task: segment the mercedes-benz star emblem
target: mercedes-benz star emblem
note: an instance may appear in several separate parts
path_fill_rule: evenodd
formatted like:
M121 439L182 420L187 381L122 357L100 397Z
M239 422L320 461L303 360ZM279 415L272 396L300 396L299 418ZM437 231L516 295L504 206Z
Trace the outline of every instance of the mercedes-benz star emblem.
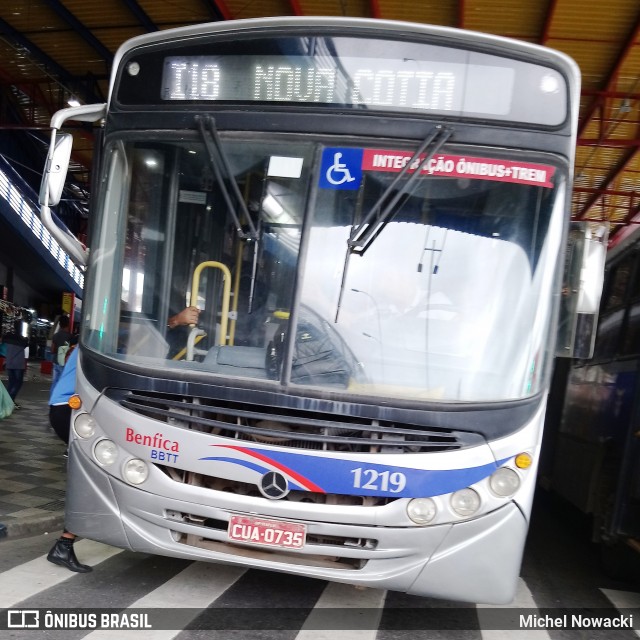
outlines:
M274 499L280 499L286 496L289 492L288 481L282 474L275 472L267 472L261 479L259 486L260 491L265 498Z

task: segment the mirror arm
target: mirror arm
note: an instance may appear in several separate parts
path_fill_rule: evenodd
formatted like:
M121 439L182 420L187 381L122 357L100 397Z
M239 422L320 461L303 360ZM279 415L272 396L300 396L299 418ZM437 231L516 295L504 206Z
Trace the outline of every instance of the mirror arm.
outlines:
M53 219L49 205L49 188L47 184L41 206L40 212L43 224L60 245L80 267L85 267L88 262L88 251L77 238L59 227ZM105 117L107 104L103 103L67 108L60 110L54 114L51 120L51 141L47 158L47 165L45 169L45 176L51 169L51 165L55 148L56 134L66 120L75 120L93 122Z
M50 123L51 128L55 130L60 129L63 123L68 120L72 120L90 122L94 122L106 116L107 103L100 103L98 104L83 105L76 107L71 107L62 109L56 112L52 117Z
M79 240L59 227L53 219L48 205L41 205L40 213L42 222L47 229L58 243L74 261L79 267L85 267L88 262L89 251L81 244Z

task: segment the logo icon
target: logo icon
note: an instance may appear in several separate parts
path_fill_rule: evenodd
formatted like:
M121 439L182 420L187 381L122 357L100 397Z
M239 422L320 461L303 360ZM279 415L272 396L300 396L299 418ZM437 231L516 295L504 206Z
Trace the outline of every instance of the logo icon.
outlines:
M33 610L9 609L7 612L7 627L10 628L24 629L29 628L39 628L39 610Z
M263 496L270 499L280 499L285 497L289 492L288 481L281 473L271 471L262 476L259 486L259 489Z
M355 148L324 148L320 172L319 187L329 189L338 189L355 190L359 188L362 180L362 164L363 150Z

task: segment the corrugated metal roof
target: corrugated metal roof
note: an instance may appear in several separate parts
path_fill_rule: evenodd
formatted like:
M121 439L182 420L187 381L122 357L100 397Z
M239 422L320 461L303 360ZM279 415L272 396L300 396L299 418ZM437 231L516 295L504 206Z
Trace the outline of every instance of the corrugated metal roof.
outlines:
M542 44L562 51L576 60L583 74L580 121L572 212L575 219L610 220L615 228L640 222L640 153L640 3L636 0L608 0L602 3L571 0L444 0L409 3L401 0L155 0L4 0L0 5L0 130L45 131L53 112L64 106L72 94L88 102L105 99L112 57L121 43L132 36L173 27L219 20L282 15L358 16L411 21L464 28ZM91 155L91 132L83 128L75 132L74 168L78 182L87 185Z

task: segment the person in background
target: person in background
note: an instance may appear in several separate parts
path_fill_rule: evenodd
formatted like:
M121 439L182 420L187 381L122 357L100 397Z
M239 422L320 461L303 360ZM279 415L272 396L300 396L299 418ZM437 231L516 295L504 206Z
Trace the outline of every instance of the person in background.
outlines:
M52 338L52 345L51 349L53 358L53 368L52 387L55 385L63 370L67 351L77 341L69 329L69 316L62 315L59 319L58 329Z
M56 435L68 446L70 429L71 409L68 403L69 398L75 393L76 374L78 353L76 348L72 347L68 355L67 361L59 378L55 385L51 386L49 401L49 422Z
M15 410L22 408L15 400L23 384L26 365L25 349L28 345L28 340L19 333L20 322L16 322L13 331L4 336L3 341L6 347L6 352L5 369L7 370L8 378L7 390L14 403Z
M78 349L73 349L68 358L56 383L52 386L49 401L49 420L51 426L58 436L68 445L70 428L71 410L67 400L75 393L76 372L78 353ZM65 528L62 533L49 552L47 556L48 561L58 565L63 566L74 572L85 573L92 571L92 567L80 563L77 558L73 546L77 536Z

